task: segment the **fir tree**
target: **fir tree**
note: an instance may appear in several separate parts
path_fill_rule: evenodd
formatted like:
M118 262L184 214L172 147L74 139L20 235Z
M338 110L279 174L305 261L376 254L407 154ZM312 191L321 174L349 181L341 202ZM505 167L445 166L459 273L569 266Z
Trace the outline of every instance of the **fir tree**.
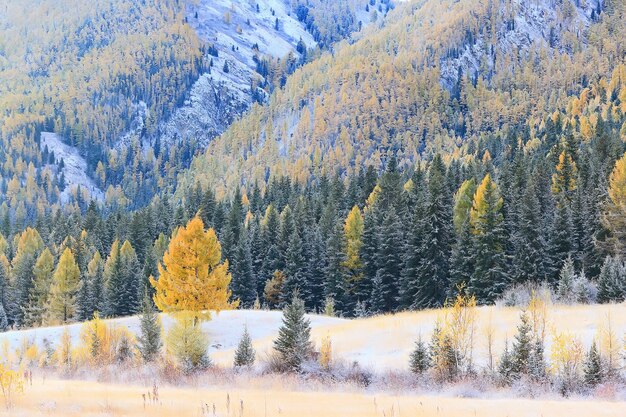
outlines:
M255 278L253 274L253 264L248 230L241 230L239 241L234 254L232 273L231 290L235 299L239 299L241 307L247 308L251 308L257 296Z
M162 329L160 318L155 309L154 304L146 291L143 298L140 319L140 334L137 341L138 349L144 362L151 362L159 355L162 345L161 335Z
M35 264L33 269L34 281L29 294L29 302L24 311L24 325L29 326L34 326L43 324L44 317L47 309L47 305L51 283L54 272L54 258L48 247L42 251Z
M566 303L571 303L575 301L574 294L574 283L576 279L576 274L574 268L574 264L570 256L565 261L560 273L557 291L557 295L560 301Z
M622 302L626 297L626 265L620 261L620 259L608 256L605 261L598 279L598 301L602 303L613 302Z
M426 345L423 342L420 337L415 344L415 347L410 356L409 366L412 372L419 375L425 372L430 366L430 359Z
M507 384L510 383L514 372L514 364L512 355L508 345L508 341L505 341L505 347L499 362L498 367L498 373L503 382Z
M398 249L402 247L403 236L401 223L393 206L387 212L384 218L383 223L379 230L379 250L377 255L378 259L377 263L379 268L376 278L376 282L373 286L373 292L377 293L380 298L376 304L376 309L381 312L390 312L395 310L399 293L398 285L403 264L402 259L402 252Z
M478 188L475 194L470 217L475 243L475 268L471 278L469 289L475 295L479 303L493 303L502 292L507 282L507 278L504 273L505 262L503 218L501 211L502 207L502 200L495 184L488 173Z
M4 310L4 305L0 299L0 332L3 332L7 330L8 326L8 320L5 309Z
M235 367L250 367L254 365L256 353L252 345L252 341L246 325L244 329L243 333L235 353L234 364Z
M343 249L344 245L341 225L337 224L326 245L325 264L326 262L325 272L324 295L326 299L331 298L334 302L335 310L340 313L349 315L353 313L353 306L348 299L346 292L346 279L343 264L345 260Z
M449 261L453 236L452 223L452 205L449 188L446 183L446 170L440 155L436 155L430 168L428 187L428 198L423 225L423 237L420 250L421 257L418 268L415 273L419 280L418 286L413 306L419 308L435 307L443 305L449 286Z
M279 331L278 337L274 342L274 348L281 364L287 371L300 372L303 362L309 358L313 350L313 346L310 337L310 322L305 316L304 302L294 293L291 303L285 309L283 313L283 323Z
M511 370L514 375L528 374L529 360L531 357L533 347L532 342L532 328L527 313L523 312L520 316L521 322L517 328L518 331L512 347L511 358Z
M584 381L588 386L593 387L601 383L604 376L603 371L602 360L595 341L594 341L591 346L586 356L584 366Z

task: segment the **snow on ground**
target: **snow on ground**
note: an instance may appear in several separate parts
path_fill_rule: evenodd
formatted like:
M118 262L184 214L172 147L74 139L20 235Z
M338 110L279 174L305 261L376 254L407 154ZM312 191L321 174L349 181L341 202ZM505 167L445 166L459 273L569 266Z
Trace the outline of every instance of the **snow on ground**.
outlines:
M427 310L419 312L410 312L353 320L316 315L308 315L312 325L312 338L317 347L325 336L331 336L334 356L349 363L355 361L367 368L378 371L395 370L406 370L409 356L415 342L420 337L428 343L436 320L443 317L445 310ZM263 359L272 349L272 343L278 333L283 314L278 311L264 311L236 310L222 312L210 321L203 324L203 328L209 337L210 343L209 354L217 365L230 366L244 326L248 327L259 358ZM616 339L620 341L626 334L626 303L614 305L563 306L554 305L548 308L546 331L546 357L550 356L550 348L555 332L567 332L579 338L587 350L593 339L606 329L609 319ZM500 356L506 340L512 341L519 323L520 308L482 306L477 309L474 337L474 363L483 367L488 361L486 338L485 333L489 322L493 326L495 360ZM65 327L52 327L0 333L0 346L7 342L11 348L18 348L24 339L35 341L40 345L45 337L55 344ZM137 316L106 321L112 325L124 325L135 333L139 330ZM79 341L81 324L67 325L75 343ZM174 323L170 317L162 315L165 331Z
M104 199L104 193L87 174L87 163L84 158L80 155L77 149L64 143L59 135L49 132L42 132L40 144L42 150L47 146L50 152L54 152L56 163L60 163L61 159L65 162L63 170L66 186L62 192L60 197L62 202L68 202L72 192L79 186L84 190L88 191L92 198L101 201Z
M253 340L268 338L275 338L282 321L282 311L266 311L234 310L232 311L223 311L217 315L213 315L212 320L205 322L202 326L209 338L209 354L222 350L236 349L245 325ZM42 346L43 340L47 339L55 345L66 328L69 330L73 343L79 343L82 323L70 324L72 325L46 327L0 333L0 346L7 342L11 348L18 348L25 339ZM106 320L105 321L109 326L124 326L137 335L139 331L139 321L137 316ZM348 320L318 315L308 315L313 328L341 324ZM171 317L165 314L160 314L165 332L171 327L174 321Z

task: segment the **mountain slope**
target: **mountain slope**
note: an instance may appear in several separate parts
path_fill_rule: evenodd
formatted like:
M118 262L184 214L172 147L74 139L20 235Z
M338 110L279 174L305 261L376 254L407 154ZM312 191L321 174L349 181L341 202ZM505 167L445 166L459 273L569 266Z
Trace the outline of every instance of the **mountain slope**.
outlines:
M264 185L270 178L285 175L300 181L331 173L350 174L369 164L379 169L390 151L397 155L401 165L430 158L436 151L458 156L474 155L489 137L521 136L524 143L542 139L544 118L558 110L564 111L569 97L580 92L592 80L607 76L625 58L619 41L624 35L623 2L605 3L611 13L605 13L599 2L589 1L579 5L568 0L554 5L545 1L527 2L506 0L486 3L473 0L440 2L427 0L410 2L391 12L381 27L370 27L356 43L344 46L297 71L265 107L258 106L209 146L205 155L196 158L189 173L181 179L180 189L188 189L197 182L223 192L256 181Z

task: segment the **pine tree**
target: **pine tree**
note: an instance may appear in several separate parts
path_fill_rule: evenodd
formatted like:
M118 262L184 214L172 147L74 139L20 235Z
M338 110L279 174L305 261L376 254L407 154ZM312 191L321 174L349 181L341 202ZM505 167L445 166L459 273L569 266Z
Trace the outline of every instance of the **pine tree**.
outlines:
M517 328L518 332L513 343L511 354L511 370L514 375L527 374L529 373L529 360L531 356L532 348L532 328L527 313L523 312L520 316L521 322Z
M308 298L308 290L306 280L306 274L305 270L306 260L304 253L304 245L299 230L295 228L290 236L286 254L286 263L284 272L286 277L283 289L283 301L287 301L291 294L297 290L305 299Z
M428 186L428 197L422 229L423 237L419 251L421 258L415 273L418 278L418 287L412 307L417 308L437 307L443 305L449 286L449 262L453 236L452 213L452 204L450 190L446 183L446 168L440 155L436 155L430 168Z
M143 298L142 305L141 315L139 319L140 323L140 334L137 341L138 343L138 349L145 363L146 362L151 362L159 355L162 345L161 335L162 329L160 318L155 310L154 305L147 292L146 292Z
M608 256L605 261L598 279L598 301L602 303L613 302L620 302L626 299L626 265L619 259Z
M122 287L120 293L121 299L119 315L131 315L137 313L140 309L142 293L146 290L143 286L142 268L136 253L129 241L125 241L120 250L120 258L122 278Z
M257 296L255 278L253 272L253 264L248 230L244 229L240 232L240 237L234 254L231 286L233 298L240 300L241 307L248 308L252 307Z
M121 314L123 302L121 295L124 283L123 282L123 276L121 259L120 254L120 244L118 240L115 240L111 247L110 252L105 264L104 270L105 282L106 314L110 316L117 316Z
M495 184L488 173L477 189L474 197L473 204L470 214L470 218L475 245L475 269L472 275L469 287L470 291L476 295L478 303L493 303L502 292L507 283L507 278L504 272L505 263L503 217L501 212L502 206L502 199Z
M43 241L36 229L28 228L19 235L17 243L17 250L15 256L12 261L13 269L12 267L13 284L11 302L5 306L8 315L13 317L16 324L21 325L23 321L24 310L21 308L28 305L30 292L33 285L33 268L40 253L44 246Z
M584 367L584 381L588 386L593 387L601 383L603 379L604 375L603 371L602 360L595 341L594 341L591 346L586 356Z
M400 220L396 213L395 209L392 207L387 211L382 224L379 229L377 263L379 267L372 290L372 291L379 299L375 302L371 302L372 307L378 312L390 312L396 309L399 292L399 280L403 265L402 252L398 249L402 247L403 235Z
M508 339L505 343L505 347L499 362L498 367L498 373L503 381L507 384L511 382L514 371L513 372L514 366L513 359L508 344Z
M150 280L156 291L154 298L155 304L163 312L187 312L193 315L195 321L210 319L210 310L218 311L237 307L238 302L230 302L231 293L228 287L232 278L228 270L228 261L221 263L221 247L214 230L204 231L203 222L197 216L187 223L186 227L180 227L173 237L159 267L159 280Z
M473 178L464 182L456 193L454 199L454 214L453 218L456 234L456 239L452 249L450 261L450 290L456 288L460 285L468 285L470 281L472 272L474 268L472 252L472 244L470 224L470 213L472 202L476 189L475 181ZM453 295L450 291L447 295L451 296Z
M291 303L285 309L283 313L283 323L279 331L278 337L274 342L274 349L282 366L288 371L299 372L304 361L309 359L314 348L310 339L310 321L305 316L304 302L294 293Z
M93 309L92 313L97 312L103 313L106 312L106 307L104 273L104 263L99 252L96 251L87 266L87 276L90 283L90 304Z
M348 315L352 314L354 307L347 296L347 283L343 265L345 261L343 249L344 248L343 235L340 224L337 223L327 242L326 248L325 261L326 265L325 268L324 297L327 299L332 299L334 303L334 310L339 313Z
M424 373L430 366L430 359L426 345L422 342L421 337L415 342L415 347L410 356L410 362L409 360L410 370L414 373L418 375Z
M7 330L8 326L8 320L4 306L1 300L0 301L0 332L3 332Z
M557 291L557 295L560 301L566 303L571 303L575 301L574 294L574 283L576 279L576 274L574 268L574 264L570 256L565 261L560 273Z
M66 248L60 258L57 267L53 276L53 280L50 291L49 317L52 322L66 323L74 318L76 311L76 295L79 289L79 283L80 272L72 252L69 248Z
M234 367L250 367L254 365L256 353L252 345L252 341L246 325L244 329L243 333L235 353L234 362Z

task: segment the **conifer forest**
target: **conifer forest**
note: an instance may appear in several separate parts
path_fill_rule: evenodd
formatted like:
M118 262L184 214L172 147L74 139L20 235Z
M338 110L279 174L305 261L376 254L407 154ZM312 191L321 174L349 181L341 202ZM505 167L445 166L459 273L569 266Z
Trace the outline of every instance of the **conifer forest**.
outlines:
M334 416L618 416L626 414L626 0L37 0L3 0L0 11L0 416Z

